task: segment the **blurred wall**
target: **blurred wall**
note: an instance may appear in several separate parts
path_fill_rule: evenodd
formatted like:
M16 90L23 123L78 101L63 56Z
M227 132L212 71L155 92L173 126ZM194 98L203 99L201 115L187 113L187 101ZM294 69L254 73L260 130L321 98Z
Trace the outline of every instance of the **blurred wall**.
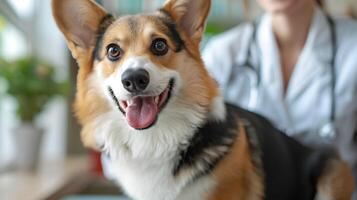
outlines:
M56 69L57 79L64 79L68 77L68 52L62 37L55 24L52 18L50 0L9 0L7 5L10 5L17 18L22 22L21 29L14 27L11 23L12 20L7 19L7 24L4 31L0 46L2 49L0 56L8 60L12 60L20 57L33 55L53 65ZM65 156L66 146L67 120L68 106L65 99L60 98L56 98L48 104L47 108L38 118L36 122L39 126L46 130L44 137L41 154L42 160L46 160L62 158ZM12 130L20 123L14 114L16 104L11 97L5 96L0 99L0 166L9 165L15 158L14 151L16 147L12 139ZM0 0L0 6L4 8L6 0ZM0 15L5 15L6 13L0 11ZM25 4L32 8L24 8ZM4 18L9 17L7 14Z

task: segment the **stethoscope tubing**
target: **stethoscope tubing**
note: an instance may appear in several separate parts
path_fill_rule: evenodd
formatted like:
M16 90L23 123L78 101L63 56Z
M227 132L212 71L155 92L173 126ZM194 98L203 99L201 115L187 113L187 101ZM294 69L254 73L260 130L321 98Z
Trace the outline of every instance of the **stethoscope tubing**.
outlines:
M332 49L330 65L331 75L331 99L330 122L334 122L335 121L336 105L336 97L335 93L336 79L336 68L335 70L336 65L337 45L337 36L335 23L333 19L327 14L326 13L326 18L329 24Z

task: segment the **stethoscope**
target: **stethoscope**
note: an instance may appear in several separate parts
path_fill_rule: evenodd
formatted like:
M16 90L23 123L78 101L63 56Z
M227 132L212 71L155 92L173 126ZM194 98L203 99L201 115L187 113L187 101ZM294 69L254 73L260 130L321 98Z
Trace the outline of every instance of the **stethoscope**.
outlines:
M325 14L328 23L331 36L331 44L332 52L331 50L330 71L331 76L330 91L331 102L330 107L330 112L328 120L321 126L318 132L319 136L327 142L332 141L336 136L336 129L334 124L335 120L336 104L335 88L336 82L336 73L335 68L336 64L337 42L337 36L335 24L334 20L327 14ZM260 64L261 52L259 46L257 42L257 32L259 21L258 19L252 23L252 31L251 36L247 44L246 53L246 59L242 62L242 66L247 68L251 70L253 75L251 76L255 76L255 79L251 77L250 80L250 86L251 88L249 98L248 107L252 108L257 104L258 100L258 88L261 82L261 68ZM252 47L254 46L257 53L257 63L255 66L252 62L253 58L252 53Z

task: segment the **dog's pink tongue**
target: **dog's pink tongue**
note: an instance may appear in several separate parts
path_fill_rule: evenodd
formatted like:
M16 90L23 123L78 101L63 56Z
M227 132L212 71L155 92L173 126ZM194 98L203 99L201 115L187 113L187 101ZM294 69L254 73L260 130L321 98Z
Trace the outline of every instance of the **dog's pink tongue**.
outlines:
M154 123L156 119L158 112L158 107L154 100L154 97L135 97L127 108L126 111L126 118L129 125L136 129L143 129L148 127Z

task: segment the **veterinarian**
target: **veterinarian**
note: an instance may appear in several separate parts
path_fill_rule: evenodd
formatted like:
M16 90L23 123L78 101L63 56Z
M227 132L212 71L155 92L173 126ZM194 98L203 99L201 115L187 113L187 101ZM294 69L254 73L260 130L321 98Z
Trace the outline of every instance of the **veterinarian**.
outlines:
M268 0L257 0L261 7L265 10L265 14L258 18L254 22L241 25L213 38L206 46L203 55L207 68L221 86L223 94L226 100L231 103L261 114L269 119L279 128L291 136L308 145L316 148L325 146L336 147L340 152L342 156L354 169L355 177L357 182L357 138L356 134L357 116L357 22L347 19L334 19L322 9L321 3L311 0L286 0L282 1Z

